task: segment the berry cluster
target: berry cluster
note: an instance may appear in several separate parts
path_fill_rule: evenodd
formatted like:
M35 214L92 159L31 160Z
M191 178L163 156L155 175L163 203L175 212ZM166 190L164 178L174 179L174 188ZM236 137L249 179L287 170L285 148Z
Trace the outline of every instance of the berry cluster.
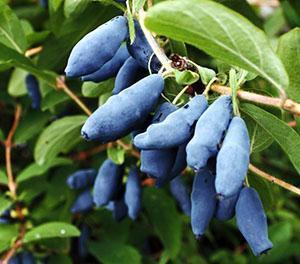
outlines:
M154 73L142 78L136 67L146 70L149 64L152 71L158 72L160 65L153 53L138 23L135 20L136 37L132 46L128 40L127 18L120 16L111 20L88 34L76 44L71 53L66 70L67 77L80 77L84 80L101 81L117 74L113 95L88 118L83 127L81 133L86 140L113 141L132 133L133 143L141 152L141 171L154 178L158 188L170 181L171 191L185 213L191 216L192 229L196 237L202 237L213 216L221 220L227 220L236 215L238 228L248 242L254 254L259 255L269 250L273 246L268 238L266 217L259 197L256 191L244 184L249 164L250 142L246 125L243 119L232 114L232 101L230 96L221 96L209 106L204 95L196 95L180 109L168 102L158 105L160 96L164 88L164 79L160 74ZM94 183L94 203L98 206L109 205L116 219L121 219L128 214L130 218L135 219L140 208L140 197L141 193L138 170L134 167L129 173L125 192L122 183L123 167L107 159L101 167ZM178 176L188 166L196 171L190 200L187 190ZM149 123L149 116L154 109L155 113ZM127 45L123 46L122 41L127 41Z

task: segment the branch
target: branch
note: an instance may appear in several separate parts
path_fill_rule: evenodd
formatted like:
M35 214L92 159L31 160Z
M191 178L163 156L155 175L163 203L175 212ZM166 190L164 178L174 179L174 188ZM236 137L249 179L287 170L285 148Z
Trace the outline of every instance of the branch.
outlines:
M13 125L12 126L7 137L7 138L4 143L5 147L6 170L7 171L8 183L8 187L10 191L13 198L16 199L16 191L17 187L15 182L12 170L11 159L11 153L12 143L12 139L18 126L21 114L21 107L22 106L18 105L16 107Z
M79 106L89 117L92 113L80 99L72 92L66 84L64 78L65 77L58 77L56 81L56 85L57 89L60 89L64 91L71 99L75 101L78 106Z
M272 183L274 183L288 190L297 194L298 195L300 195L300 189L294 186L279 179L263 171L251 164L249 166L249 170L256 174L257 175L271 182Z
M43 47L41 46L37 46L39 47L32 48L26 51L25 54L26 57L30 57L39 53L43 50Z
M288 111L298 116L300 116L300 104L297 103L290 99L287 99L283 101L281 98L276 98L262 95L254 93L241 90L238 90L237 95L240 98L244 100L275 107ZM231 88L215 84L211 86L211 90L221 94L226 94L230 95L231 93Z

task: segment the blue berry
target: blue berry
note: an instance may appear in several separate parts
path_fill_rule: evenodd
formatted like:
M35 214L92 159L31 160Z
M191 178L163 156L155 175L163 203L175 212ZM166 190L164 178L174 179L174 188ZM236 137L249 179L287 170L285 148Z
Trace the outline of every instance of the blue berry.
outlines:
M31 105L33 109L38 109L40 108L41 100L41 95L38 81L34 75L30 74L28 74L25 79L26 87L28 94L32 102Z
M151 58L150 67L153 72L158 72L161 67L161 65L148 42L143 32L139 23L139 22L135 21L134 23L135 27L135 39L133 43L134 44L130 44L130 40L128 38L127 44L128 50L132 57L136 59L141 66L145 69L149 69L148 68L149 61Z
M216 209L215 216L218 220L225 221L229 220L230 219L234 216L235 212L235 208L236 204L239 194L239 192L234 195L229 197L223 198L221 196L217 203L217 207Z
M87 244L91 234L91 231L88 225L84 224L83 224L80 230L81 232L80 236L78 240L78 254L80 257L81 258L85 259L88 255L88 251Z
M118 72L124 63L128 58L130 56L129 54L126 46L121 46L111 60L110 60L104 64L101 68L90 74L82 76L81 78L83 81L87 81L100 82L108 79L115 76Z
M73 204L71 208L71 212L74 213L83 213L87 212L93 208L93 198L89 190L86 190L80 194L77 198Z
M190 139L193 133L195 123L207 107L207 102L204 96L200 95L194 97L191 101L181 108L176 111L172 113L162 122L155 124L150 125L147 130L143 133L138 135L134 138L134 142L135 146L141 149L163 149L177 147L185 142Z
M107 62L112 59L118 50L122 43L128 36L127 18L121 16L117 16L106 23L100 26L91 32L86 35L76 44L71 52L65 72L68 77L77 77L89 74L94 72L103 66Z
M129 87L141 79L146 76L145 71L137 62L134 58L130 57L129 57L120 69L117 75L115 80L115 84L114 88L112 92L114 95Z
M120 187L123 174L123 170L122 166L116 164L112 161L108 159L106 160L105 160L100 168L94 184L93 196L94 202L98 207L105 205L110 201L116 196L118 192Z
M246 125L244 121L239 117L234 117L231 122L221 148L218 154L217 159L217 173L216 180L215 184L217 193L222 196L227 197L231 196L235 194L239 191L243 184L248 169L250 157L250 141Z
M190 167L196 170L205 166L209 158L216 155L218 150L218 145L221 141L231 119L232 115L231 96L220 96L201 116L197 122L194 135L190 142L188 144L186 149L187 153L187 162Z
M194 179L191 198L191 220L192 230L196 237L199 238L203 235L211 220L214 214L217 202L216 193L214 183L215 178L213 174L208 167L204 167L198 171Z
M268 235L267 219L260 199L258 194L255 189L246 187L241 190L236 206L236 218L238 227L240 231L244 237L247 241L255 256L258 256L265 253L273 247L273 243L269 240Z
M128 215L132 220L136 220L138 216L141 209L142 190L140 180L140 178L137 167L135 167L130 170L127 181L126 186L125 193L124 198L125 196L125 204L127 205L128 211Z
M68 186L72 189L80 189L88 187L93 185L94 182L97 174L96 170L92 169L81 169L83 170L79 170L72 174L68 177L67 182Z
M189 192L187 188L181 179L181 176L177 176L177 177L173 179L170 183L170 190L173 196L179 205L181 209L187 216L191 216L191 201Z
M148 116L155 106L164 88L164 80L161 75L154 74L144 78L135 84L116 95L111 96L105 104L101 106L88 118L83 127L81 132L83 137L87 140L93 140L97 139L102 142L106 142L113 141L126 135L132 131L138 126L144 123Z

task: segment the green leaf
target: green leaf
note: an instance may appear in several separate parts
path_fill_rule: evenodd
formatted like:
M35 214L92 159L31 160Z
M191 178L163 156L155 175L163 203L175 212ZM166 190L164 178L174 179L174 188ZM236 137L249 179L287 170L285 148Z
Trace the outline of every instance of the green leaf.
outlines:
M5 172L3 171L5 170L0 169L0 184L2 184L6 185L7 183L7 176Z
M125 151L122 147L119 146L115 147L107 148L107 154L110 159L115 163L120 165L124 163L125 159Z
M81 115L71 116L65 117L55 121L48 126L39 137L35 147L34 152L35 161L40 165L44 164L45 162L49 162L55 158L59 153L71 148L75 145L80 141L80 128L88 117Z
M0 252L2 252L8 248L9 248L13 241L17 238L18 232L18 227L17 225L5 224L6 225L1 224L0 227L0 235L1 233L0 240Z
M287 92L290 98L300 102L300 76L299 72L300 66L300 28L296 28L280 37L279 41L278 54L282 61L287 71L289 78L289 85L287 88Z
M2 214L5 210L11 206L12 202L13 201L6 199L7 198L3 197L3 194L1 194L0 199L0 215L2 215Z
M98 97L102 94L106 93L111 92L114 86L114 82L115 80L116 79L112 78L105 81L99 83L89 82L84 82L82 86L82 93L84 95L82 96L94 98L92 97Z
M171 52L174 54L178 54L182 56L188 56L187 51L187 49L185 43L181 41L171 40L170 39L170 44Z
M47 123L49 121L50 115L49 113L43 112L31 111L29 110L26 114L25 118L22 117L20 124L17 129L16 133L14 137L14 140L16 144L20 144L25 142L31 139L39 133L40 133L43 128Z
M190 85L198 81L199 79L199 75L196 73L189 70L179 71L180 70L175 70L174 72L176 81L178 84L185 85Z
M23 31L23 28L19 19L9 7L9 6L4 3L0 1L0 42L9 47L12 48L20 53L23 53L26 49L27 44L25 35Z
M163 191L158 189L146 188L144 194L144 199L143 203L144 205L150 222L153 226L161 240L170 258L174 259L180 251L181 245L181 227L180 216L177 211L174 201Z
M110 240L106 238L102 238L101 241L97 242L89 242L88 247L90 252L99 262L107 264L137 264L141 263L141 256L137 250L131 246L113 241Z
M72 161L68 159L64 158L59 158L59 157L52 160L49 161L51 162L45 162L45 163L41 165L34 163L28 166L24 169L21 172L18 176L17 178L17 182L19 183L30 179L34 177L39 176L45 173L50 169L55 167L60 166L72 164Z
M43 224L34 228L25 234L24 238L23 243L27 243L37 241L43 239L50 238L54 238L58 237L62 238L73 237L77 237L80 235L80 231L74 226L70 224L62 222L48 222L50 223Z
M300 146L300 136L290 127L284 122L273 115L262 109L256 106L251 104L246 103L242 105L242 111L244 112L257 122L261 127L263 127L281 147L286 153L290 159L298 173L300 173L300 154L299 150Z
M145 5L146 1L146 0L133 0L133 8L134 12L137 12Z
M53 89L45 95L45 96L42 100L41 108L43 112L44 111L50 109L55 106L68 100L70 100L70 97L65 93L61 91L58 91Z
M12 72L8 85L8 93L12 96L16 96L16 97L25 95L27 92L25 82L26 75L29 73L19 68L17 68Z
M129 30L130 44L134 44L133 43L135 39L135 29L133 16L130 10L129 6L128 5L127 12L127 17Z
M186 1L177 0L173 1L167 1L157 4L148 10L145 25L152 31L179 41L183 41L203 50L210 55L227 63L238 66L244 69L258 74L267 80L278 89L284 89L288 84L288 78L284 68L281 62L271 48L265 35L261 30L257 28L246 19L237 13L222 5L208 0L194 0Z
M84 11L87 6L88 6L89 2L90 1L84 0L75 0L77 1L71 0L65 0L64 5L64 13L67 18L72 16L76 16Z

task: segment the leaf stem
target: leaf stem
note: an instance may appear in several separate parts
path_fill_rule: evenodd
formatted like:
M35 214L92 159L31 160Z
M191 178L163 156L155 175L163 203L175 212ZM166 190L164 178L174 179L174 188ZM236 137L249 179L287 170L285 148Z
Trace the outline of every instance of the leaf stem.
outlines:
M4 143L5 147L6 170L7 171L8 183L8 187L14 200L16 199L16 194L17 186L14 180L14 178L12 170L11 157L12 139L18 126L21 114L21 106L17 105L15 110L14 121L12 126L7 137L7 138Z
M32 48L26 51L25 54L26 57L30 57L39 53L43 50L43 47L41 46L37 46L39 47Z
M256 167L252 164L249 165L249 170L256 174L257 175L271 182L272 183L274 183L298 195L300 195L300 188L297 188L297 187L285 182L285 181L279 179L263 171Z

